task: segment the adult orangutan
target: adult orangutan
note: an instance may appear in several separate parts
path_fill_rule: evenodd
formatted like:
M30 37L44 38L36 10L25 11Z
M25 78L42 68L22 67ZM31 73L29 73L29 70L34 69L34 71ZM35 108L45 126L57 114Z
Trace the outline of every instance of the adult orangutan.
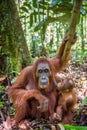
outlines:
M9 96L13 101L13 103L15 107L16 111L15 110L14 124L17 123L23 119L27 117L36 118L37 116L37 114L38 108L41 113L48 111L49 114L47 114L51 116L49 117L53 117L53 115L55 111L57 96L58 95L55 86L56 88L55 79L55 74L62 69L67 62L68 61L68 57L66 57L65 61L62 61L62 57L65 47L66 41L69 40L65 37L60 47L59 51L56 56L51 59L41 58L40 58L36 61L34 65L30 66L27 67L23 69L17 80L10 88L8 92ZM76 36L75 38L74 36L74 42L75 40ZM33 106L34 103L34 108Z

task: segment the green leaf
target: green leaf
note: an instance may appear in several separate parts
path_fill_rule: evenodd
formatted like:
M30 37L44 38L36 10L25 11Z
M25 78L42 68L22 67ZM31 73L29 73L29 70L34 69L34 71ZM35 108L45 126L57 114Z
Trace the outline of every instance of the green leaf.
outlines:
M82 15L86 15L87 13L87 11L83 8L81 8L80 11L82 14Z
M58 21L65 23L68 23L70 19L71 14L69 13L70 14L65 14L61 16L57 17L50 17L50 16L45 18L44 20L43 20L37 25L36 26L34 29L34 31L38 31L42 26L46 26L50 23Z
M87 98L86 96L82 102L81 106L84 106L87 102Z
M3 92L4 90L4 86L1 86L0 84L0 92Z
M21 18L19 19L25 18L27 16L23 15L19 17Z
M23 6L19 8L21 9L21 10L27 13L29 13L28 9L25 7Z
M50 6L51 7L55 6L58 2L58 0L52 0Z
M16 109L14 107L10 107L10 109L14 111Z
M83 126L74 126L68 125L64 125L64 128L70 130L87 130L87 127Z
M0 102L0 107L3 107L4 103L5 102Z
M23 6L25 6L29 8L30 10L31 8L31 3L24 2Z
M32 27L33 23L33 14L31 14L30 17L30 27Z
M33 6L36 7L37 7L37 1L35 0L33 0Z

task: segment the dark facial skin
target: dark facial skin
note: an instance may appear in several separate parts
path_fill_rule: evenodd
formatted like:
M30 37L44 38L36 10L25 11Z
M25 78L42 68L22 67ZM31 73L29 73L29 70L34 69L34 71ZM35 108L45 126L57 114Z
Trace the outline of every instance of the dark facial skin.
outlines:
M49 65L46 63L40 63L37 68L36 76L39 78L39 84L41 89L45 89L49 83L49 78L51 74L51 71Z

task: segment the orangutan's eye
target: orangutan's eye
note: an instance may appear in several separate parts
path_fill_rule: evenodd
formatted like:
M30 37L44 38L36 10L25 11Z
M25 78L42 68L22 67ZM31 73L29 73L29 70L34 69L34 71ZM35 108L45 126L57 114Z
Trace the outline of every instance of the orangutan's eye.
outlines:
M44 72L47 73L49 72L49 69L45 69Z
M39 68L38 73L42 73L43 71L44 70L40 69Z

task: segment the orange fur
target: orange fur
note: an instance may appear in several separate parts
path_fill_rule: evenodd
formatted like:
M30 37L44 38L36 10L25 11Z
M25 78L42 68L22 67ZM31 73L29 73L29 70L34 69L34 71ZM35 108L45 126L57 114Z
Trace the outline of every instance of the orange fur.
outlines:
M67 56L65 60L66 61L62 61L62 57L64 52L65 46L66 43L68 39L65 37L60 47L59 51L56 56L55 55L52 59L40 58L38 59L33 66L30 66L23 69L15 83L11 86L8 92L9 97L13 100L13 103L15 107L16 111L14 119L14 122L17 123L21 120L27 116L33 117L32 111L35 113L36 113L38 105L38 104L40 105L42 109L40 109L41 112L46 111L48 111L47 108L43 110L45 103L43 103L47 100L48 102L49 112L51 116L54 113L56 104L57 96L56 85L54 81L55 74L63 68L68 61L69 60ZM49 85L47 85L47 89L45 90L40 90L38 83L38 78L36 76L37 65L41 63L47 63L49 65L51 72L51 76L49 78ZM34 101L36 105L33 107ZM33 110L31 110L31 107L32 107ZM62 98L59 99L62 100ZM35 117L37 116L35 115L34 115ZM69 57L69 54L68 55ZM31 103L31 106L30 105Z

